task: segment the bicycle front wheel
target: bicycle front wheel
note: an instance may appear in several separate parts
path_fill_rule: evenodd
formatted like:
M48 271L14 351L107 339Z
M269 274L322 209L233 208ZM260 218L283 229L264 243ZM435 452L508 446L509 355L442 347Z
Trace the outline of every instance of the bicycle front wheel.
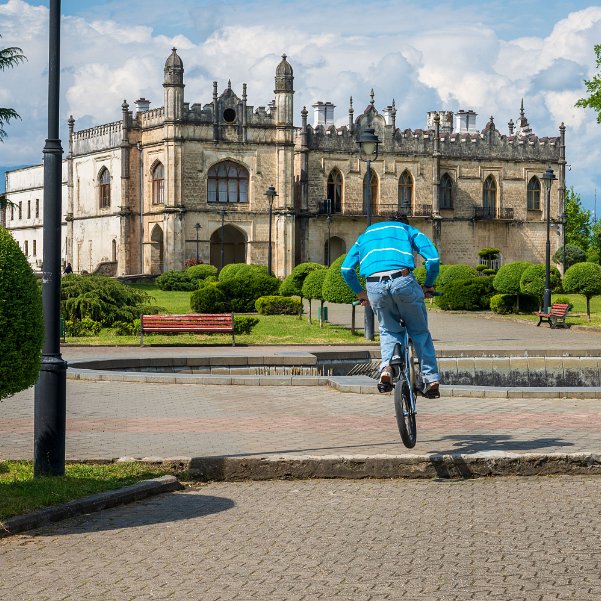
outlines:
M415 412L411 397L410 388L404 379L395 384L394 394L395 414L400 435L404 445L408 448L413 448L416 443L416 423Z

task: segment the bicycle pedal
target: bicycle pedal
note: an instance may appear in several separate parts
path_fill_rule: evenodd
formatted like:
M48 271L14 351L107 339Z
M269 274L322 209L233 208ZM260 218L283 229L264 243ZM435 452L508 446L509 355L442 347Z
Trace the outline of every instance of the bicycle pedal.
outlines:
M391 383L378 383L377 386L379 392L382 393L386 393L390 392L394 389L394 385Z

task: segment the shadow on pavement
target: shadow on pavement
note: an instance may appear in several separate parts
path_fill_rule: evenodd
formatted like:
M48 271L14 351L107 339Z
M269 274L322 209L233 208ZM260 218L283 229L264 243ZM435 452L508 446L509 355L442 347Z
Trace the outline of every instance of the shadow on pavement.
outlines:
M574 443L563 440L559 438L543 438L524 440L515 439L510 435L487 434L477 435L467 435L451 435L435 440L429 441L434 443L438 441L445 443L452 441L457 441L451 444L452 448L447 450L437 449L429 451L439 454L455 454L460 453L464 454L488 452L492 451L515 452L540 451L550 447L561 447L574 446Z
M228 498L219 497L195 493L190 495L186 491L178 493L167 493L128 505L104 510L96 513L79 516L60 523L31 532L31 536L53 536L67 534L88 534L94 532L115 530L140 527L155 524L200 518L231 509L235 506L234 501Z

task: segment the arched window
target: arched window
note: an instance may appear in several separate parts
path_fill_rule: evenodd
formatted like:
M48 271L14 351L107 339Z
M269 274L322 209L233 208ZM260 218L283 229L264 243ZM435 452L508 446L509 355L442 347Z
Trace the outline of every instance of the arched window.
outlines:
M343 182L342 175L338 169L333 169L328 176L327 185L327 198L330 202L331 212L336 213L340 213L342 209L342 196Z
M484 212L487 216L494 217L496 214L496 208L497 188L495 180L493 176L489 175L486 179L483 186L483 206Z
M98 177L99 187L99 208L106 208L110 207L111 200L110 179L110 174L107 168L103 168L100 172Z
M373 169L371 169L371 180L370 184L371 196L371 214L372 216L376 214L376 208L378 204L379 180L377 175ZM366 195L364 192L363 199L363 213L367 215ZM367 181L367 172L364 177L363 186L364 191L366 191Z
M248 195L249 173L243 166L231 161L223 161L209 168L208 175L208 202L231 203L244 203L248 202Z
M152 204L164 204L164 166L161 162L157 163L152 171Z
M540 180L535 176L530 179L527 188L527 210L540 210L540 205L541 187Z
M452 209L453 207L452 195L453 187L453 182L450 176L446 172L442 177L439 184L439 209Z
M413 180L410 173L406 170L400 176L398 187L398 210L403 213L412 214Z

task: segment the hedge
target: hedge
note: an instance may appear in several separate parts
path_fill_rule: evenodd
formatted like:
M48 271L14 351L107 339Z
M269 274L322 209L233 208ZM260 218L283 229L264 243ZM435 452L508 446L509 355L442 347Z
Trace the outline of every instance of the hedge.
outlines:
M258 313L265 315L297 315L302 312L302 302L300 299L283 296L264 296L257 299L255 303L255 307Z
M220 313L229 312L229 308L225 294L214 284L212 285L206 285L192 293L190 300L190 305L192 310L197 313Z
M439 297L435 297L435 301L438 306L445 310L462 310L467 311L484 310L488 310L490 306L490 300L494 293L492 282L493 278L487 277L477 276L473 278L460 280L453 280L447 283L444 287L443 295Z
M546 282L546 266L542 264L530 265L526 270L524 270L520 279L520 289L522 293L535 297L542 307ZM551 291L561 286L561 277L557 268L550 265L550 285Z
M155 283L162 291L191 291L197 288L197 282L191 278L185 271L167 271L156 278Z
M217 276L218 270L215 266L208 264L199 264L188 267L185 272L188 277L194 281L198 282L204 280L208 277Z

